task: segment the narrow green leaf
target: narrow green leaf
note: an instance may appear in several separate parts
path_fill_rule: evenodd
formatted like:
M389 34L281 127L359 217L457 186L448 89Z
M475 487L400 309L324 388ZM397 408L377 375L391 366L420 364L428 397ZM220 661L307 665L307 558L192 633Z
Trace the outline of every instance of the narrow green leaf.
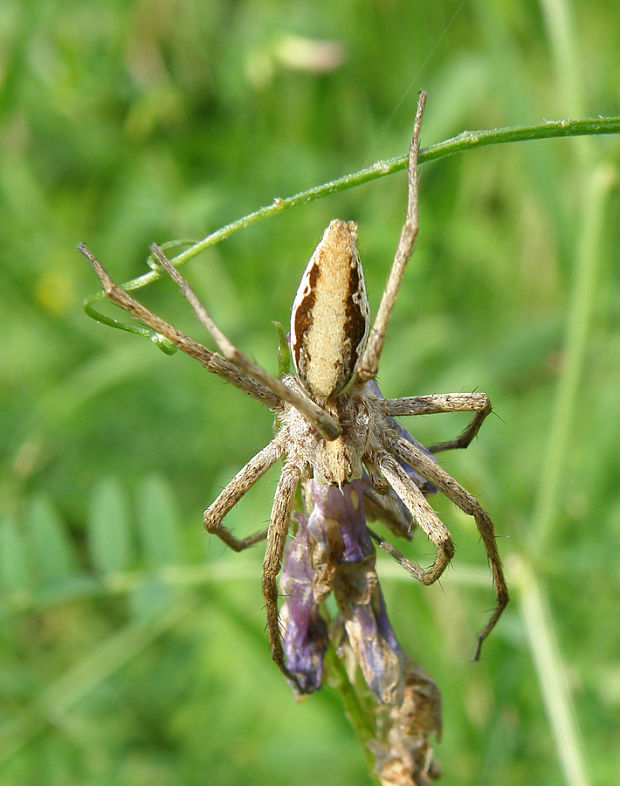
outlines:
M88 521L88 545L93 566L97 572L104 574L124 571L128 568L132 558L132 548L129 517L127 500L118 478L104 478L94 488L90 502Z
M290 373L291 361L291 353L287 335L281 323L277 321L273 321L273 325L275 326L278 336L278 377L281 378Z
M138 525L143 552L146 565L155 567L176 562L180 559L180 517L173 491L167 481L159 475L152 475L143 479L138 488L137 501Z
M27 529L29 544L32 550L33 560L40 578L44 581L55 581L64 579L77 571L78 561L69 535L64 524L51 500L45 494L36 494L30 498L26 506L25 520Z
M26 546L23 535L14 516L5 513L0 521L0 584L7 592L17 592L26 588L29 583L29 576Z

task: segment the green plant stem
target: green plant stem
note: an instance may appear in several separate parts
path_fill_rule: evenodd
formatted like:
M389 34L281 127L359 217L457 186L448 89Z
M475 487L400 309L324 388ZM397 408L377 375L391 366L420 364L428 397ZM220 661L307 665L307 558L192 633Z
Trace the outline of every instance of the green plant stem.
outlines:
M546 26L547 34L551 49L555 70L555 81L559 88L559 100L562 106L567 108L573 114L578 115L583 111L584 101L584 94L582 72L578 50L579 40L575 34L573 17L570 4L563 0L539 0Z
M339 695L346 715L361 745L367 764L369 776L373 784L381 786L380 781L376 772L375 759L368 744L376 738L376 727L374 721L374 717L370 717L367 711L362 704L358 695L349 678L342 660L338 658L332 645L327 650L325 658L325 665L328 671L328 683Z
M565 332L562 373L558 382L546 454L542 470L535 507L530 539L530 551L543 552L549 540L560 508L559 494L571 433L571 426L578 399L578 393L586 352L588 332L596 299L596 281L598 273L599 251L599 242L604 216L605 202L615 178L615 171L608 165L601 165L592 174L584 190L582 230L577 245L574 276L567 310L568 316Z
M546 454L541 473L529 542L529 555L545 553L561 510L561 488L586 353L588 333L596 300L596 281L598 273L599 243L605 209L605 202L615 178L615 172L609 165L603 164L596 168L589 178L583 193L581 232L577 244L574 275L570 294L565 335L562 373L558 382ZM570 786L589 786L590 782L564 668L544 585L525 564L523 556L520 560L519 601L539 682L565 781Z
M41 612L62 603L89 598L123 595L131 592L149 576L161 581L168 585L179 589L206 586L216 586L224 582L254 581L256 577L254 569L246 564L239 564L234 560L224 558L198 564L164 565L157 569L139 570L106 574L101 577L90 575L81 576L58 587L16 591L3 594L0 606L0 620L12 614L21 613ZM459 563L441 583L446 586L454 585L461 587L488 588L488 570L483 567ZM380 566L382 578L398 583L410 584L411 578L397 565L393 565L386 560Z
M474 148L504 143L589 135L620 134L620 116L614 117L551 121L536 125L507 127L495 129L462 132L454 137L421 150L419 156L419 164L444 158ZM371 166L283 199L276 198L271 205L263 207L218 229L192 245L172 260L176 268L207 248L226 239L236 232L284 211L380 178L404 169L407 163L407 154L376 162ZM105 298L104 292L98 292L84 299L84 310L93 319L107 325L142 335L158 343L164 351L170 352L170 347L165 342L162 347L160 339L155 332L134 324L119 321L103 314L93 307L93 303ZM157 268L122 285L125 290L138 289L155 281L163 275Z
M515 555L510 562L512 586L517 590L521 613L523 617L529 644L555 745L557 758L563 771L565 782L570 786L590 786L591 782L587 772L578 725L576 720L562 656L558 644L545 590L526 559Z

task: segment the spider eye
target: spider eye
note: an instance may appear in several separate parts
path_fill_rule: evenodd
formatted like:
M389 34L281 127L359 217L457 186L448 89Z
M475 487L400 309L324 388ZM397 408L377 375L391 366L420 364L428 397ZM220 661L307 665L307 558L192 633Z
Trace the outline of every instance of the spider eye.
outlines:
M320 400L340 394L351 381L366 344L369 330L369 309L362 268L357 247L357 228L354 222L346 222L335 219L330 223L312 256L302 277L293 306L291 317L291 345L294 364L300 381L309 392Z

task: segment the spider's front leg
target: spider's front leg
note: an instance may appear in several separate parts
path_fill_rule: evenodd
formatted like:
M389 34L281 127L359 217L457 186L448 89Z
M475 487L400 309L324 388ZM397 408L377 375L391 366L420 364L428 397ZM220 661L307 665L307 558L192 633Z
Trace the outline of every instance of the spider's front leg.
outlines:
M198 361L209 371L219 376L274 411L280 411L282 402L276 394L256 380L244 373L236 366L183 333L148 309L112 280L105 268L83 243L79 243L78 249L89 261L102 286L106 296L118 306L135 316L154 331L164 336L182 351Z
M486 393L471 392L473 393L458 393L436 394L389 399L385 399L380 403L386 415L393 416L403 416L446 413L462 411L474 411L474 416L468 425L456 439L430 445L429 450L434 453L454 449L467 448L478 432L483 422L492 410L491 403Z
M488 514L473 495L464 488L442 468L414 445L395 434L389 442L389 448L398 458L408 463L433 484L463 511L474 518L480 535L484 543L496 593L496 605L490 618L486 625L478 635L473 660L477 660L484 641L496 624L509 600L509 596L495 537L494 526Z
M281 640L279 622L277 577L279 573L291 516L296 488L301 474L297 466L289 461L285 464L276 489L269 528L242 539L236 538L221 522L224 517L239 501L257 480L283 455L286 433L284 429L264 448L248 462L224 489L204 514L204 524L207 531L219 537L228 546L238 553L267 537L263 568L262 588L266 606L268 632L272 658L286 677L294 683L301 693L303 692L296 676L290 673L287 668Z
M376 378L381 354L391 313L396 301L401 282L418 233L418 159L422 118L427 96L426 92L420 91L409 152L407 173L408 181L408 199L406 215L393 262L366 348L356 371L357 381L361 382Z
M289 461L284 466L276 489L268 533L263 568L262 590L266 606L268 633L272 658L287 679L293 682L301 695L304 691L296 676L288 670L283 649L279 623L277 576L280 572L283 554L292 513L294 498L301 473L297 465Z

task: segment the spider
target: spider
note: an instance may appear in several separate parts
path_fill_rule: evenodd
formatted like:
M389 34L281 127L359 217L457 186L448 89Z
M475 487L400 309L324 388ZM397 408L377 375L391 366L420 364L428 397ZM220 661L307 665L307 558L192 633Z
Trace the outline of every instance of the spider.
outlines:
M304 478L339 487L361 477L365 468L375 493L384 495L392 488L436 548L434 562L427 570L407 560L396 548L373 533L374 539L426 586L438 580L455 553L450 533L403 464L407 464L464 512L474 517L489 560L497 602L485 627L478 634L473 659L478 660L482 643L496 624L509 599L491 519L480 503L416 443L406 439L391 418L399 416L468 411L475 415L458 438L429 447L432 453L469 446L492 407L485 393L453 393L382 399L374 382L390 316L418 231L418 161L420 129L426 94L421 91L409 149L407 211L392 266L372 329L361 263L357 249L357 228L355 223L332 219L306 268L292 307L290 341L296 375L272 376L233 345L215 323L186 281L155 244L151 251L179 287L222 354L212 352L153 313L113 282L104 268L83 243L77 247L88 258L107 295L115 304L128 311L213 372L275 412L279 426L275 437L242 468L204 513L204 527L237 552L267 538L262 575L262 590L266 605L267 627L272 658L286 677L299 687L296 677L288 671L280 637L277 583L298 483ZM276 489L269 528L239 540L222 523L223 518L261 476L282 457L286 457Z

